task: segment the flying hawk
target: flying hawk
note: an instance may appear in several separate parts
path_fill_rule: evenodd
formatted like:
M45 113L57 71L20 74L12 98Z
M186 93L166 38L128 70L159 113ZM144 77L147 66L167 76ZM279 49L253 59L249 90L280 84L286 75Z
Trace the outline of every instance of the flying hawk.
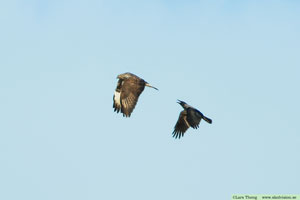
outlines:
M145 86L153 88L157 90L159 90L158 89L152 86L144 80L141 78L131 73L130 74L129 72L118 75L117 79L119 79L117 85L113 98L113 107L115 112L119 113L120 112L124 114L122 115L129 118L136 105L139 97L140 95L143 91L145 87Z
M212 120L204 116L201 112L194 108L189 105L183 101L178 100L178 103L185 109L180 113L179 118L174 128L173 135L173 137L178 138L183 137L185 132L186 132L189 127L196 129L199 127L199 122L200 124L201 119L203 119L210 124L212 123Z

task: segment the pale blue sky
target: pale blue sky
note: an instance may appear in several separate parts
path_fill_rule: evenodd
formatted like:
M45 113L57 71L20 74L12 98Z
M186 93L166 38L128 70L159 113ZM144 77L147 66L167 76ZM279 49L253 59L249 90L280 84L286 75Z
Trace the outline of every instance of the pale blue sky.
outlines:
M299 89L300 11L300 2L291 0L281 1L172 1L168 0L142 1L108 1L32 0L24 1L13 0L0 2L0 114L0 199L10 200L121 199L139 200L168 199L176 200L183 199L230 199L231 195L237 193L259 194L264 193L270 194L299 193L300 143L299 107L300 97ZM130 119L113 112L112 99L118 75L127 71L137 74L161 90L145 89ZM181 140L172 139L172 130L182 109L176 102L177 98L185 101L213 119L213 125L202 122L197 130L189 129Z

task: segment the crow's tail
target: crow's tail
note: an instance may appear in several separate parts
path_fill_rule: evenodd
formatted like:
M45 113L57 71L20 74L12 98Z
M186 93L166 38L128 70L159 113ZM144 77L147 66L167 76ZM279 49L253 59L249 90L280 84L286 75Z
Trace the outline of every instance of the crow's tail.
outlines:
M203 115L203 119L210 124L212 123L212 120L211 119L204 116Z

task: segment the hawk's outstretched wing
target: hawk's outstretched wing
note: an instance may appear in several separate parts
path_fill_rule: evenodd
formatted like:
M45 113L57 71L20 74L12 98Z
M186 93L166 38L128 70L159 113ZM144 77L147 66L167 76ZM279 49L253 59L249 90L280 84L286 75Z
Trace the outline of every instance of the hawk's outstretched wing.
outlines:
M139 79L129 78L124 80L120 79L118 82L113 99L114 100L114 104L113 105L114 111L123 113L123 116L130 117L130 116L136 105L139 97L142 92L143 92L145 86L145 82L143 79Z
M113 99L113 107L115 112L119 113L121 109L121 102L120 98L121 88L123 80L121 79L120 78L117 84L117 87L114 94Z

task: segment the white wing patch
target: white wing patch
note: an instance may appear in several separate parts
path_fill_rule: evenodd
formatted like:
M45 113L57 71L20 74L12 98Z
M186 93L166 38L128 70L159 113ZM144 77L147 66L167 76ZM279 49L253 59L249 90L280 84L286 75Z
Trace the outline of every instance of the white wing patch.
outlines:
M126 99L122 99L122 106L127 109L128 108L130 107L130 102L128 98Z
M115 105L116 103L119 108L121 106L120 101L120 92L115 91L114 96Z
M128 101L122 100L122 105L125 109L126 108L128 107L127 102Z

